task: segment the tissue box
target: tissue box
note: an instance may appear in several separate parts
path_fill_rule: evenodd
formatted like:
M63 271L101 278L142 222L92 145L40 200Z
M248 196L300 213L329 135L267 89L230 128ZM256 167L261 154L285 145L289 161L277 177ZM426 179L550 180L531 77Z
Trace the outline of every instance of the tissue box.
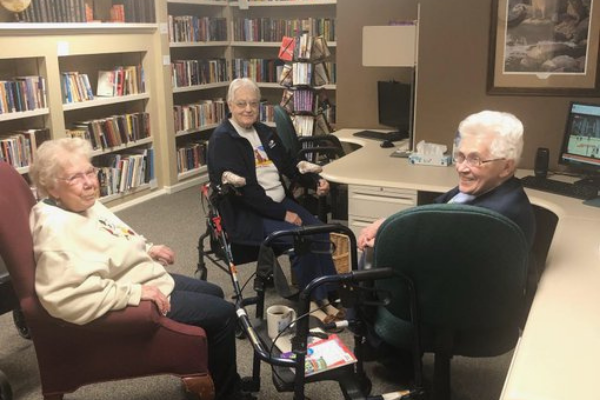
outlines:
M445 166L452 166L452 157L449 155L433 155L416 153L412 153L409 157L410 164L419 165Z

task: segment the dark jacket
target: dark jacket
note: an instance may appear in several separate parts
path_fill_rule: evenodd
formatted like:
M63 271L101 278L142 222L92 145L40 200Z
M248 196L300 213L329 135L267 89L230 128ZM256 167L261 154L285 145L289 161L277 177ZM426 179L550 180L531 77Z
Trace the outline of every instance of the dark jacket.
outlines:
M513 177L508 180L496 188L484 194L465 204L483 207L497 212L509 218L519 226L525 235L528 243L531 249L534 239L536 227L533 209L519 179ZM459 191L457 186L455 188L437 198L434 202L441 203L446 203L452 199Z
M219 206L225 230L233 242L244 244L259 244L264 238L262 223L262 218L268 218L278 220L284 220L287 211L283 205L272 200L258 182L256 172L254 153L252 147L249 142L238 134L227 118L216 128L210 137L207 154L207 162L210 182L214 185L220 185L223 172L229 171L246 179L246 185L240 189L240 196L227 196ZM301 174L296 167L298 161L296 157L289 156L285 148L273 129L262 123L255 123L254 126L268 156L273 162L279 172L282 183L286 187L282 175L291 181L298 182L303 186L315 189L320 178L317 174Z

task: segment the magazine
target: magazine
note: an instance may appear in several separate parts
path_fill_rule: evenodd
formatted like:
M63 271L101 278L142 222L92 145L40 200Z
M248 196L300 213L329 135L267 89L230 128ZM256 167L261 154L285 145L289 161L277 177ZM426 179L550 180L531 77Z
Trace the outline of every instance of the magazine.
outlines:
M307 353L305 363L305 376L309 376L358 362L356 357L336 334L332 334L326 339L311 336L309 339ZM283 358L293 359L296 355L292 352L282 353Z

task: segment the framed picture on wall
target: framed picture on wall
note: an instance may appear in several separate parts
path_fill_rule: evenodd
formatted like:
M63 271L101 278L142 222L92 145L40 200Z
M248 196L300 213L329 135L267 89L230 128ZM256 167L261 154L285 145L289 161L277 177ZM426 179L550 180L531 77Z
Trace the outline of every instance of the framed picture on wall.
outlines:
M490 36L487 94L530 95L600 96L599 70L598 66L600 34L600 0L492 0L492 14Z

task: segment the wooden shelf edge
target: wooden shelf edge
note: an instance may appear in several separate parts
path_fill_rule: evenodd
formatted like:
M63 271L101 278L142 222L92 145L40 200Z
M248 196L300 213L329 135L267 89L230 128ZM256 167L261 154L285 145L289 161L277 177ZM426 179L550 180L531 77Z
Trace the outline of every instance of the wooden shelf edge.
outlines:
M46 23L10 22L0 23L0 35L33 34L39 33L42 34L51 34L79 32L84 33L152 33L158 29L157 23L70 23L58 23L50 22Z
M118 146L95 150L92 153L92 157L95 157L106 154L110 154L125 149L137 147L152 143L153 141L152 137L148 137L150 138L145 138L134 141L129 142L125 144Z
M229 2L225 0L171 0L167 0L168 5L169 4L189 4L203 6L201 5L210 6L220 6L225 7L227 6Z
M45 115L49 115L49 108L39 108L41 109L36 109L28 111L16 112L6 113L0 114L0 122L12 120L21 119L39 116Z
M175 137L180 137L190 135L194 133L202 132L211 130L216 128L220 124L209 124L211 125L207 125L199 127L186 130L179 131L175 133Z
M206 90L214 88L226 87L230 84L230 80L225 82L211 83L209 84L189 86L177 87L173 87L172 89L173 93L180 93L194 91Z
M204 41L202 42L170 42L169 45L170 48L179 48L200 47L225 47L230 45L230 41Z
M249 7L270 7L293 6L304 6L327 5L336 5L338 0L271 0L269 1L246 1ZM241 1L233 1L229 3L231 6L238 7L240 6Z
M85 101L81 102L67 103L63 103L63 111L69 111L88 108L121 103L140 100L149 99L150 95L147 93L142 93L138 94L128 95L123 96L103 97L98 97L92 100Z

